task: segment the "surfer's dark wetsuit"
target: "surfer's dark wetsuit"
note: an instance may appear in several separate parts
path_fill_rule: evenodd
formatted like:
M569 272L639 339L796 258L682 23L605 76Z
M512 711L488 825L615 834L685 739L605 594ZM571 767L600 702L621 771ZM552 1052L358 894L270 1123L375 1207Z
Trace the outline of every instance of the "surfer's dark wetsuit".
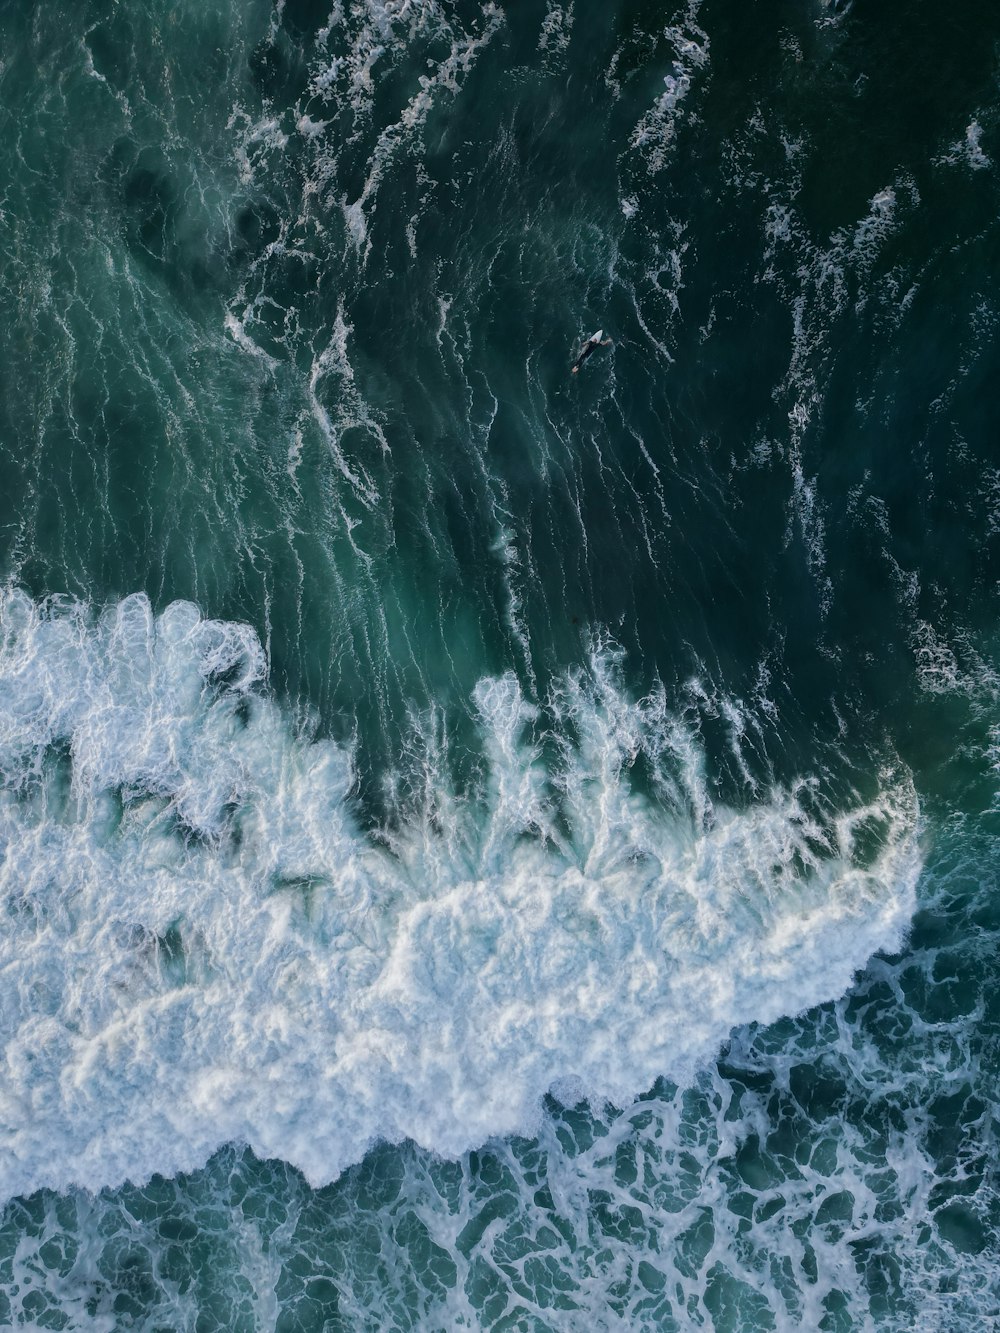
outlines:
M612 341L610 338L601 340L599 334L590 337L583 346L579 355L576 361L571 368L572 373L577 373L580 367L593 352L599 347L609 345Z

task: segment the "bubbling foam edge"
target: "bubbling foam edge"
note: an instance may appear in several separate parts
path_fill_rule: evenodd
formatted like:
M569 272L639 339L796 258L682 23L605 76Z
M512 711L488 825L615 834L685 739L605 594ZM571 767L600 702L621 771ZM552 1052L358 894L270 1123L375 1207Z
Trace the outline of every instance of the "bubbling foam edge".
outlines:
M265 654L250 627L204 619L192 604L174 602L156 617L144 595L131 596L97 616L75 600L35 603L17 589L0 595L0 986L5 1077L0 1083L0 1189L6 1197L45 1187L91 1189L195 1168L230 1140L296 1165L314 1186L332 1180L377 1141L410 1139L445 1156L537 1126L545 1093L627 1103L662 1076L690 1080L738 1024L795 1014L841 993L875 950L899 947L912 914L920 865L917 800L906 776L885 774L879 798L820 821L810 779L735 811L711 802L696 734L658 695L629 700L606 650L565 680L545 709L558 759L543 754L541 716L512 675L481 680L473 696L488 774L475 798L456 796L431 754L424 801L379 840L362 830L351 802L353 763L348 748L299 736L264 689ZM641 752L653 776L651 797L636 791L628 770Z

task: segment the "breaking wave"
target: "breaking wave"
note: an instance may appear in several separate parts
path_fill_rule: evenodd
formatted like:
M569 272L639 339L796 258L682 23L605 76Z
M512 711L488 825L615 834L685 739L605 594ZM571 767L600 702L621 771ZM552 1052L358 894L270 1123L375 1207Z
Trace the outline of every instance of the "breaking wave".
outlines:
M265 653L249 627L203 619L191 603L172 603L158 617L140 594L97 614L71 599L37 604L15 589L0 603L0 997L7 1076L0 1091L0 1182L7 1197L46 1186L91 1188L192 1168L229 1140L298 1165L314 1185L332 1179L377 1141L409 1138L446 1156L537 1125L543 1094L625 1102L665 1075L690 1081L736 1024L794 1014L842 992L874 950L897 947L911 917L919 862L916 798L906 774L884 772L878 798L833 811L810 776L739 811L714 801L696 732L659 690L639 701L626 696L611 647L595 649L587 671L566 674L547 700L529 701L512 675L480 680L472 701L482 756L476 780L462 789L449 776L447 732L420 746L396 780L400 815L385 827L366 829L355 801L351 749L298 733L264 688Z

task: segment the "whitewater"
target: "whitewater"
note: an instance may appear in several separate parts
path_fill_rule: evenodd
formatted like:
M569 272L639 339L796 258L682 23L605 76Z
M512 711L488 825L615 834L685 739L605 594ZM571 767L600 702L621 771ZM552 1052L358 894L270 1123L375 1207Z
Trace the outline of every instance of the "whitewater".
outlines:
M373 838L362 833L351 807L351 752L299 737L260 687L264 654L250 629L202 619L190 604L175 603L155 618L145 597L132 597L96 617L74 602L38 607L11 593L2 602L0 676L4 929L0 998L7 1027L2 1181L8 1195L78 1184L90 1189L196 1168L228 1140L296 1164L315 1186L334 1179L377 1141L409 1139L451 1157L498 1136L535 1131L547 1091L625 1104L662 1075L688 1081L738 1022L798 1013L843 990L875 949L898 947L912 910L920 862L913 786L898 778L877 801L823 818L807 780L742 812L714 804L705 789L696 735L656 697L630 702L620 690L608 650L564 683L548 708L574 736L550 774L540 761L540 711L511 676L479 682L473 701L487 762L479 791L449 794L447 772L426 770L420 812ZM653 799L632 791L628 772L641 752L655 775ZM875 855L856 856L859 829L883 840Z

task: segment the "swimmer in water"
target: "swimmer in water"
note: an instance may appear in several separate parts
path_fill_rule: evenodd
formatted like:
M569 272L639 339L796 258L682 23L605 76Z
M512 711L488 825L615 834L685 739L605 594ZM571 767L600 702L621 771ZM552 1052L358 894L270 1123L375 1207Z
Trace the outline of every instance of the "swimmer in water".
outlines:
M603 330L599 330L588 338L582 347L578 357L572 368L572 373L577 373L580 367L597 347L610 345L612 341L610 338L602 339Z

